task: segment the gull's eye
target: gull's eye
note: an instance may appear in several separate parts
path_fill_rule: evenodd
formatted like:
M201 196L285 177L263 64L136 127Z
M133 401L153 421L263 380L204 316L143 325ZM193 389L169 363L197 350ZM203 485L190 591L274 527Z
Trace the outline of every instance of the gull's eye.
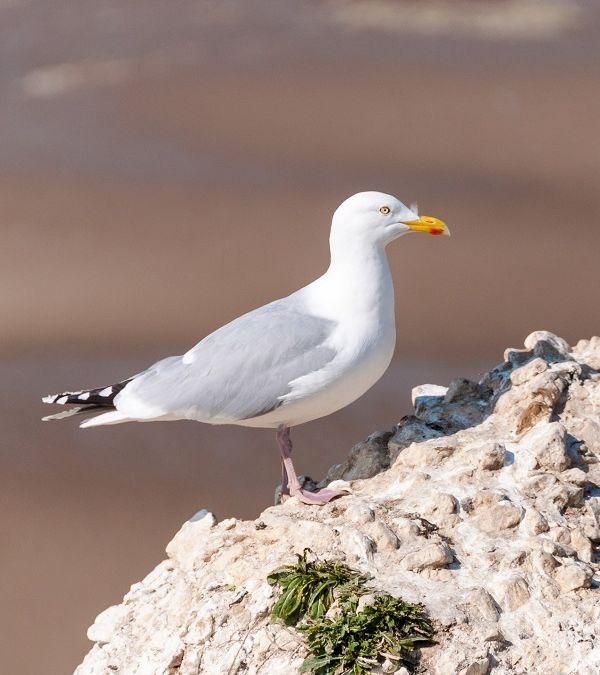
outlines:
M388 215L391 211L390 207L386 206L383 206L379 208L379 212L384 215Z

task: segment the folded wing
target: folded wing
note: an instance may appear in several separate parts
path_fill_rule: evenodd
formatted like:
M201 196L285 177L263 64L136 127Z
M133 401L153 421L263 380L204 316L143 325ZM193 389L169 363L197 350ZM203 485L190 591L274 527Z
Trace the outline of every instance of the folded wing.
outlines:
M333 360L336 351L326 343L335 327L335 322L306 313L301 307L287 299L272 303L238 318L205 338L183 356L167 358L157 363L132 380L114 400L117 410L127 416L139 419L151 419L159 417L184 418L218 422L246 420L265 414L282 404L281 397L290 392L289 383L297 378L320 370Z

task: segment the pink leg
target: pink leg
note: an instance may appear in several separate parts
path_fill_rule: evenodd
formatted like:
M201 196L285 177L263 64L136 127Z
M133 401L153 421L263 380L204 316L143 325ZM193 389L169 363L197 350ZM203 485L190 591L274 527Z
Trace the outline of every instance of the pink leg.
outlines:
M322 489L317 492L312 492L302 489L296 474L291 457L292 447L290 436L290 429L285 425L280 425L277 430L276 436L278 445L282 458L282 482L281 497L283 502L291 496L296 496L302 503L309 504L323 505L336 498L348 494L343 491Z

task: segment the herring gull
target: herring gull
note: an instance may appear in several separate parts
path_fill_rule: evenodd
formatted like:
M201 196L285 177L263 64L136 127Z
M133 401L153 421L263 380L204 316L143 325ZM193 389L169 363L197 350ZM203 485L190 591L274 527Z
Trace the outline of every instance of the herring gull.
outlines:
M385 250L388 243L409 232L450 235L445 223L435 218L419 215L415 207L407 207L395 197L379 192L361 192L345 200L333 214L330 236L331 261L326 273L300 290L239 317L203 339L183 355L164 358L142 372L110 386L46 396L44 403L71 404L77 406L43 419L56 419L84 413L97 414L81 423L84 428L133 421L195 420L206 423L274 428L282 460L282 498L294 496L306 504L323 504L344 493L328 488L313 493L300 486L291 458L290 428L330 414L352 403L380 379L391 361L395 345L394 289Z

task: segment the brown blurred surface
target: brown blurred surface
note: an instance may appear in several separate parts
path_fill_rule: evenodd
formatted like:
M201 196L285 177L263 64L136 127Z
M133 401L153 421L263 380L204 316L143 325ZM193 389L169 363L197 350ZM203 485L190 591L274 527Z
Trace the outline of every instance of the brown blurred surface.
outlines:
M0 632L6 673L70 672L88 648L84 631L99 611L116 601L161 558L164 545L185 518L204 506L223 516L254 517L270 500L279 472L272 435L269 431L211 427L191 423L136 425L81 431L71 422L42 425L40 394L113 382L166 354L182 352L207 333L242 312L294 290L325 270L330 213L345 196L362 189L386 190L449 222L451 240L413 236L389 247L397 290L398 358L387 376L366 396L341 413L295 430L299 468L318 477L368 432L389 426L410 409L410 387L428 380L443 384L457 375L474 376L536 328L552 330L571 340L598 333L599 170L598 7L581 3L582 20L543 37L511 34L484 41L466 35L349 27L334 17L344 3L176 2L46 1L0 3L0 317L1 516L0 533L3 542Z

